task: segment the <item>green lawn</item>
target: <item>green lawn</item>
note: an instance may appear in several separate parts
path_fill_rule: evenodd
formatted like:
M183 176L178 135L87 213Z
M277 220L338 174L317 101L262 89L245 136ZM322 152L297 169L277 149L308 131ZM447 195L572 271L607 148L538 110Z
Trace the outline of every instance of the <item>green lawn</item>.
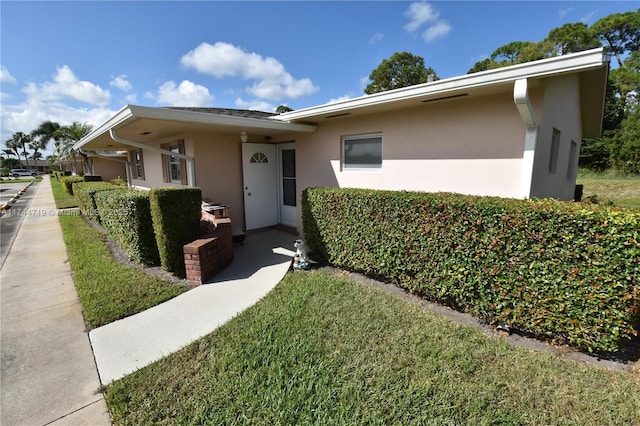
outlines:
M187 291L186 285L172 283L162 279L150 276L138 268L123 265L114 260L105 242L105 237L102 232L88 224L83 217L76 215L60 215L59 218L72 269L75 284L82 307L85 321L91 329L143 311ZM51 183L56 205L59 209L78 206L75 198L68 195L61 184L53 177Z
M67 194L66 190L62 184L55 176L51 176L50 179L52 190L57 208L62 209L78 207L78 204L74 196Z
M85 320L91 329L143 311L185 292L188 288L183 284L176 284L148 275L138 268L123 265L114 260L104 242L102 233L89 225L82 216L64 215L59 217L78 295L81 303Z
M627 208L640 209L640 176L622 176L611 172L597 173L580 170L578 175L577 184L584 184L583 201L592 196L600 203L609 203Z
M640 381L637 375L610 371L511 346L499 338L485 336L480 331L437 316L417 304L324 271L291 273L264 299L217 330L180 351L108 386L105 395L114 424L178 424L211 425L231 424L290 425L430 424L439 425L527 424L536 425L572 424L640 425Z

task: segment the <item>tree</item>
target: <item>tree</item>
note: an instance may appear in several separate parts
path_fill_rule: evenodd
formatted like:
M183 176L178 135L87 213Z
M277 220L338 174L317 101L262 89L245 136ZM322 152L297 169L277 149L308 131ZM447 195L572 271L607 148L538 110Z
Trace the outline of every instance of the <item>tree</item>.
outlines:
M610 53L616 57L619 66L623 66L622 55L627 52L632 52L640 50L640 10L633 12L619 13L606 16L593 24L591 28L597 38L604 42Z
M10 148L6 148L2 150L2 152L3 154L10 158L11 157L15 155L17 156L16 152L12 149Z
M595 35L586 24L580 22L565 24L550 31L546 39L550 44L553 52L553 56L564 55L594 48L600 47L601 43Z
M370 73L369 80L372 82L363 90L367 94L371 94L428 82L432 78L436 81L438 78L434 70L425 66L423 58L407 52L396 52L388 59L384 59L378 67Z
M58 123L50 121L45 121L39 125L36 129L31 132L31 136L32 140L28 147L34 151L31 157L37 165L37 161L35 160L42 158L40 151L46 150L47 146L51 139L55 139L55 132L61 127Z
M19 144L15 134L13 134L11 139L5 141L6 150L11 151L18 159L21 164L20 165L22 168L22 164L20 158L19 148Z
M59 127L54 133L54 139L56 143L56 150L55 154L59 164L62 159L72 158L75 163L79 153L84 159L86 164L87 160L87 156L78 151L73 149L74 144L79 141L91 131L93 127L90 124L86 123L73 122L71 125Z
M294 110L286 105L281 105L277 107L275 111L277 114L281 114L287 112L293 111Z
M636 108L636 110L625 118L619 131L614 138L616 148L611 151L611 165L618 170L624 173L640 174L640 109Z
M22 132L15 132L9 140L5 141L6 147L14 152L19 159L21 153L23 155L26 163L24 167L28 167L28 154L27 149L31 140L32 142L31 136Z
M495 50L491 55L491 60L501 63L505 65L512 65L520 62L518 59L521 52L524 47L527 46L527 42L515 41L502 46Z

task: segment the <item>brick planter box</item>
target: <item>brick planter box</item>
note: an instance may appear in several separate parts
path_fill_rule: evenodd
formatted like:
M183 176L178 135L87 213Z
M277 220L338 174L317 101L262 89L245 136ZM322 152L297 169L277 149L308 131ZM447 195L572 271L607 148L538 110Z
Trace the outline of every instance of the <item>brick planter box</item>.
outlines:
M215 227L209 227L207 235L186 245L183 246L187 280L189 286L199 286L220 272L232 262L234 256L231 224L231 220L227 218L219 218L214 221Z

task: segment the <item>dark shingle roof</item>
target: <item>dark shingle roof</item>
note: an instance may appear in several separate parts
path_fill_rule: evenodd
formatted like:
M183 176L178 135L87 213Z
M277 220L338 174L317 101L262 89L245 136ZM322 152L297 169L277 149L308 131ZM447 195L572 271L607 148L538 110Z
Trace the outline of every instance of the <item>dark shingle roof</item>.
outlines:
M223 108L190 107L165 107L169 109L188 111L218 115L222 115L229 116L250 118L259 119L267 119L277 115L274 113L251 110L247 110Z

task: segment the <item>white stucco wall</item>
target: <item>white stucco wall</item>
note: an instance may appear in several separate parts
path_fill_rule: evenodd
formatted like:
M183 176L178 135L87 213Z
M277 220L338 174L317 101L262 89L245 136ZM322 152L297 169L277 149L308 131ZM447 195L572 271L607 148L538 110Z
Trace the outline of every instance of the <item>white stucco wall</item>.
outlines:
M579 106L579 75L567 75L544 81L544 96L542 113L539 120L540 122L534 167L531 196L539 198L555 198L563 200L573 200L574 194L577 168L580 145L582 139L581 120ZM555 172L550 171L550 162L554 128L560 132L557 166ZM570 159L571 145L572 140L576 145L575 156ZM568 176L569 167L574 171Z
M512 92L485 97L470 97L423 104L410 110L323 122L315 134L296 136L296 147L299 190L312 186L328 186L427 191L431 192L444 191L468 194L518 197L524 142L524 128L513 102ZM383 136L383 168L370 171L344 171L341 165L341 138L345 136L380 132Z

